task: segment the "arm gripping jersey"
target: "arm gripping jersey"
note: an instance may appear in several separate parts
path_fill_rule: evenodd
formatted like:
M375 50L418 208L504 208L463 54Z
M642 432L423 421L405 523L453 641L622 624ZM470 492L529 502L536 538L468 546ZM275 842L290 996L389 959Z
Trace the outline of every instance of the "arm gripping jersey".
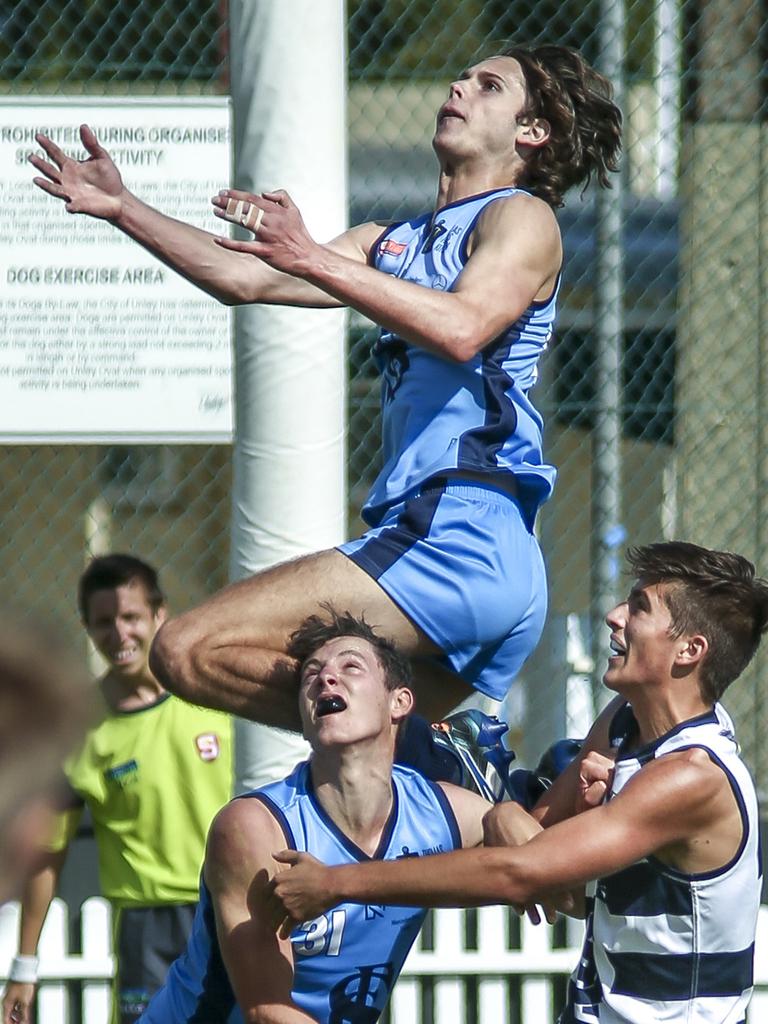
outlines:
M653 1020L673 1024L742 1024L752 990L754 944L761 889L757 801L753 782L739 755L730 718L719 704L712 711L681 724L654 743L639 750L623 753L621 728L617 737L619 747L610 799L649 761L675 750L700 746L726 774L739 807L743 826L742 842L733 859L719 870L688 876L651 856L588 887L586 937L582 958L570 982L567 1006L559 1023L596 1022L611 1024L647 1024ZM614 718L614 725L631 728L635 722L626 704Z

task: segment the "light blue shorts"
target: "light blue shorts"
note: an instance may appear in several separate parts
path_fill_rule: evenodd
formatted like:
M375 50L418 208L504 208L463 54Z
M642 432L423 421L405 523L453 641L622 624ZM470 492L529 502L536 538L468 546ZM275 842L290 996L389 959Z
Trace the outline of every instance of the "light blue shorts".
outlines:
M527 529L517 499L486 484L449 479L429 482L418 494L389 508L378 526L370 529L361 537L338 548L372 577L420 629L444 651L443 662L483 694L500 701L541 636L547 608L547 580L542 556L536 537Z

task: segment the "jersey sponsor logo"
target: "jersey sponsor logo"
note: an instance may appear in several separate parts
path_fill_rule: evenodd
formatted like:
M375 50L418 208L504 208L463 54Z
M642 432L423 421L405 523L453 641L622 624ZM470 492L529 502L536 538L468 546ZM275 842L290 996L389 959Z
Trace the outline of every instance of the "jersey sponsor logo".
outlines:
M402 379L410 364L406 343L394 336L389 340L379 339L373 349L373 355L376 360L382 374L383 386L383 394L382 399L385 404L391 402L402 381Z
M437 221L431 228L421 249L422 253L427 253L431 252L437 240L448 231L444 221Z
M379 254L382 255L400 256L407 248L407 244L397 242L392 239L385 239L379 246Z
M423 848L419 851L415 850L411 850L408 846L403 846L401 849L401 853L397 855L396 859L402 859L436 854L444 852L444 848L443 844L438 844L434 846Z
M419 857L420 853L417 851L413 851L407 846L403 846L401 849L401 853L397 855L396 859L404 859L408 858Z
M447 248L451 241L461 235L463 230L463 227L459 225L454 225L448 232L437 244L432 247L436 250L443 250Z
M205 762L210 762L216 760L220 754L220 742L217 733L204 733L195 737L195 744L200 758Z
M123 788L136 781L138 774L138 762L134 759L112 767L104 772L104 776L107 782L112 782Z
M342 979L330 990L328 1024L374 1024L378 1020L395 980L394 966L391 962L361 966L357 968L356 972Z
M385 909L383 905L370 905L366 904L365 907L364 916L366 921L372 920L376 918L384 918Z

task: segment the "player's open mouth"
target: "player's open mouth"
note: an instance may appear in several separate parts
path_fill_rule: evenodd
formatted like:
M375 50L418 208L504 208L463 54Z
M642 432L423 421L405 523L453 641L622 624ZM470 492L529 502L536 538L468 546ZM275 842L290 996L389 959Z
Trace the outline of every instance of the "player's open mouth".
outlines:
M318 699L316 707L316 717L321 718L344 711L348 706L341 696L335 694L322 697Z
M614 639L611 639L609 647L610 646L611 655L608 657L624 657L626 654L626 648Z
M455 106L449 103L447 103L439 110L437 119L438 125L450 118L461 120L464 120L464 117L460 110Z

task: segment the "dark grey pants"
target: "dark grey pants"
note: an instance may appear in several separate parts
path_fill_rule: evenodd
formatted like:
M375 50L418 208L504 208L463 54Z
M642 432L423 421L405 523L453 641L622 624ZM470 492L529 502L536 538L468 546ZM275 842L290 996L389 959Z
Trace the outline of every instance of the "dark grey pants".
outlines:
M162 906L119 909L115 931L116 937L117 975L115 981L115 1010L112 1024L134 1024L146 1008L153 993L163 985L168 969L175 959L185 950L191 931L196 904L176 904Z

